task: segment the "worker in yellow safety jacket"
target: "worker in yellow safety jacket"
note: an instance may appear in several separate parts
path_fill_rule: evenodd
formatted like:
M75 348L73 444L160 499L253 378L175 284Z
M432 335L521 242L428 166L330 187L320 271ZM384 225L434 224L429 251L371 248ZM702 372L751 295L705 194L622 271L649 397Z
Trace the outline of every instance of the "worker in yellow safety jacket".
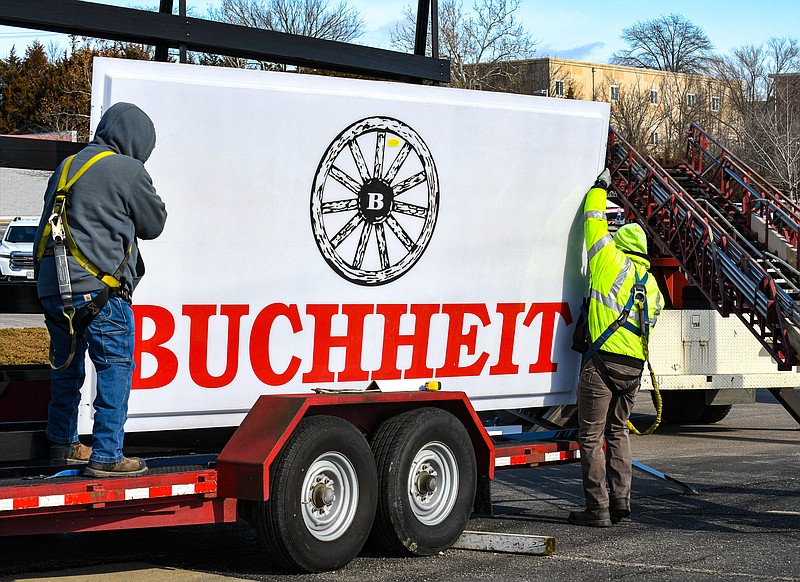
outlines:
M570 512L569 523L606 528L630 515L630 494L632 463L627 423L640 385L641 376L646 358L642 338L654 324L663 304L663 299L654 277L650 275L646 236L639 224L625 224L612 236L609 231L606 212L607 191L612 181L607 168L599 177L587 194L584 207L584 230L589 270L588 323L592 346L585 356L577 388L580 451L586 510ZM602 451L605 437L606 451Z

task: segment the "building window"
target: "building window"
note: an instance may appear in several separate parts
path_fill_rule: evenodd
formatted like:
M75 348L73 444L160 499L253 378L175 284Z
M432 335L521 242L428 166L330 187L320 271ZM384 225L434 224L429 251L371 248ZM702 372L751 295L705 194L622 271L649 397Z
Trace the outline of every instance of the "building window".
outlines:
M554 92L554 96L561 97L565 96L564 95L564 85L565 85L563 80L556 80L555 83Z
M691 107L689 108L695 107L696 103L696 95L693 93L688 93L687 96L687 107Z
M718 96L712 96L711 99L711 110L717 113L720 109L720 97Z
M610 85L610 101L613 102L617 102L619 99L619 87L616 85Z
M658 105L658 90L656 89L651 89L650 92L650 104L654 105Z
M658 145L659 141L659 133L656 131L654 131L651 136L651 144L654 145Z

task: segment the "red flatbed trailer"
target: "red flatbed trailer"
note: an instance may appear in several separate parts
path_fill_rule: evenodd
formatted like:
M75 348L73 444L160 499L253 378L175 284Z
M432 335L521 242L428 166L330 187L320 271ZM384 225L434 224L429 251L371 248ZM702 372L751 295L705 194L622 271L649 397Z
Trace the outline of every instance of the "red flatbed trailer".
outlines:
M437 410L431 416L445 423L455 421L469 439L468 456L474 453L475 475L460 474L454 479L443 474L460 468L434 456L426 460L430 468L419 470L417 479L441 473L438 483L424 492L436 505L438 496L449 501L452 509L458 501L467 510L447 512L435 525L448 524L447 547L457 539L474 507L482 513L491 513L490 483L496 469L520 468L571 462L579 457L573 430L554 433L555 439L527 442L512 440L501 443L491 439L464 393L431 391L385 393L369 391L363 393L262 396L219 453L149 458L150 473L142 477L102 479L80 477L80 465L58 466L48 462L36 464L3 463L0 476L16 472L18 477L0 478L0 536L126 529L235 522L242 514L259 527L259 508L287 489L279 484L287 475L274 473L284 451L303 431L297 429L310 419L319 424L333 418L357 428L372 443L385 425L406 415ZM285 553L278 560L280 564L305 570L318 570L343 565L356 554L339 557L333 565L295 559ZM440 550L442 539L427 540L424 527L420 537L405 546L409 554L425 554ZM412 484L407 496L413 499L419 486ZM455 451L459 444L443 439ZM332 483L331 488L340 496L343 491ZM337 442L330 442L330 450L336 450Z

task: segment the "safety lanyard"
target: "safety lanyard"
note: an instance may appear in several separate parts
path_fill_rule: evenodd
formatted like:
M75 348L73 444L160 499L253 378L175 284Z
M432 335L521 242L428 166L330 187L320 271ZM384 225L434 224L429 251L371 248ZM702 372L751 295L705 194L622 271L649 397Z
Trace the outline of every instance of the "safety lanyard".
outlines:
M37 248L37 261L44 256L48 239L52 238L54 259L63 315L67 323L55 322L67 328L71 339L70 352L62 365L55 365L55 355L52 344L49 357L51 367L56 370L62 370L69 366L75 354L78 332L86 328L108 300L110 289L124 291L121 279L131 254L132 245L128 250L122 262L113 274L104 273L97 267L80 251L71 234L67 220L67 209L71 189L86 171L99 160L115 153L110 151L104 151L92 157L68 180L69 171L75 156L70 156L66 161L59 177L52 210ZM73 300L67 250L75 258L79 265L106 285L97 296L76 311Z
M648 435L653 433L660 424L662 412L662 401L657 378L649 359L649 332L650 328L646 284L650 273L645 273L644 277L640 279L634 268L635 278L635 283L621 315L610 325L592 345L584 356L584 362L589 361L606 341L619 327L623 327L629 331L641 337L644 356L648 366L655 397L656 416L654 422L646 429L640 431L629 419L627 425L630 431L638 435ZM638 327L628 321L628 317L634 305L638 311Z
M589 361L605 342L621 327L637 335L641 335L647 342L649 336L648 310L646 284L650 274L646 272L641 280L634 267L635 281L628 299L619 317L613 322L604 331L592 344L584 356L584 361ZM639 328L627 320L634 305L638 308L639 318Z
M90 261L80 250L71 234L67 220L67 214L68 198L73 186L91 166L101 159L116 154L111 151L104 151L90 158L75 174L71 179L67 180L71 164L75 156L69 157L64 165L60 176L52 210L37 249L37 259L41 259L44 254L48 238L52 238L54 245L54 255L56 259L57 273L63 272L59 268L59 264L67 265L66 258L66 248L75 259L81 267L113 289L118 289L121 285L120 279L121 273L120 267L112 274L105 273ZM131 249L129 248L121 267L127 264ZM60 291L63 299L65 291L71 292L71 287ZM62 281L59 277L59 287L62 288ZM68 276L65 281L70 281Z

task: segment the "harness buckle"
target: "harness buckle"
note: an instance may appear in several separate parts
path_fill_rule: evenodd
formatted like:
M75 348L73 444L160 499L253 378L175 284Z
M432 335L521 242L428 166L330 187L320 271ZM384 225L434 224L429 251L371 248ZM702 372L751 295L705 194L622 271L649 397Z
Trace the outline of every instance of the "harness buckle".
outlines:
M644 286L636 285L632 289L633 297L633 302L637 304L643 304L646 300L646 289Z
M61 222L59 213L54 212L50 217L48 221L50 225L51 229L51 237L55 243L62 243L65 239L65 233L62 222Z

